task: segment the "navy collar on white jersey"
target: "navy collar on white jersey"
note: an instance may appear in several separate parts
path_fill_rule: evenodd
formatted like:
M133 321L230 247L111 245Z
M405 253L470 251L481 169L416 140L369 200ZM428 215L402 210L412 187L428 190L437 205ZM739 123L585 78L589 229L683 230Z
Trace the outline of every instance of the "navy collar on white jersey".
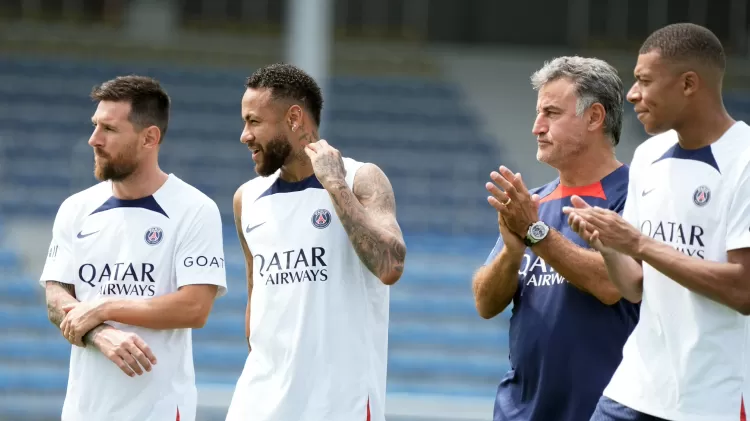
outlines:
M312 175L304 179L296 182L291 182L285 181L280 178L277 178L272 185L257 198L256 201L263 197L281 193L289 193L302 191L308 189L324 189L323 187L315 175Z
M716 169L720 174L721 172L714 156L710 145L697 149L684 149L677 143L663 154L660 158L654 161L653 163L672 158L677 159L684 159L702 162Z
M140 208L152 211L163 215L168 218L170 218L152 195L142 198L129 200L119 199L113 196L109 198L106 202L96 209L89 215L117 208Z

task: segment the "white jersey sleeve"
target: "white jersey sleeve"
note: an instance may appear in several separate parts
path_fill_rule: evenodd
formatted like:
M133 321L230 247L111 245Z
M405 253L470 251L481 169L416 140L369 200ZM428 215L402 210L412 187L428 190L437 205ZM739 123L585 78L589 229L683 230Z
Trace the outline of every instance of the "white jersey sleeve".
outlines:
M198 211L192 222L184 226L185 232L176 252L176 279L178 288L186 285L203 284L219 285L217 296L223 296L226 292L226 277L223 244L223 231L220 212L215 202L211 201L204 204Z
M746 165L740 175L733 197L730 202L727 216L726 245L727 251L744 248L750 248L750 165Z
M47 281L54 281L74 285L76 280L74 259L73 252L73 234L72 229L75 216L72 209L73 208L70 198L61 204L54 221L52 232L52 239L48 251L46 261L40 279L40 285L45 286Z
M638 228L640 224L638 219L637 210L638 193L637 188L637 180L639 161L638 152L639 146L636 150L633 157L628 174L628 190L624 207L621 214L623 218L632 225Z

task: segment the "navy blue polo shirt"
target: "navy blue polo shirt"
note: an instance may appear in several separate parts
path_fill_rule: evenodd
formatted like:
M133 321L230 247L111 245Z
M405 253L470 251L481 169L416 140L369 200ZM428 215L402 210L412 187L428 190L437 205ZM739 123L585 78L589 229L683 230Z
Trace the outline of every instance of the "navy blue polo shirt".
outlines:
M603 391L622 359L622 347L638 321L639 306L622 299L613 305L606 305L593 296L580 290L563 278L549 265L527 248L519 271L518 288L514 296L509 338L511 370L500 380L494 407L494 421L588 421ZM539 218L574 243L585 248L590 247L569 226L561 208L570 205L570 196L578 195L591 205L606 208L622 213L627 195L628 167L623 165L598 182L588 186L571 188L560 185L559 179L531 191L541 196ZM504 246L501 235L485 263L490 263Z

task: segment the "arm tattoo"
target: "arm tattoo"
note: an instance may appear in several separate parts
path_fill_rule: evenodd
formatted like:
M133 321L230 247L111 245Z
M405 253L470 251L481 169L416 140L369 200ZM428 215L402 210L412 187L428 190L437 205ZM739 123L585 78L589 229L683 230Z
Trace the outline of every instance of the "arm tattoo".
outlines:
M46 297L48 317L52 324L59 328L61 323L64 318L66 313L62 309L63 306L77 301L75 297L75 289L74 285L59 282L47 281L46 293Z
M380 169L373 165L367 165L359 171L353 192L345 183L336 186L331 193L335 209L345 229L356 252L365 266L374 274L380 278L396 272L399 276L403 272L406 250L401 231L395 217L395 199L389 182Z
M68 304L73 303L78 301L75 295L75 285L51 281L47 281L46 296L48 316L52 324L59 328L62 321L66 314L61 308ZM86 345L94 346L94 339L97 333L112 326L102 323L84 335L83 340Z

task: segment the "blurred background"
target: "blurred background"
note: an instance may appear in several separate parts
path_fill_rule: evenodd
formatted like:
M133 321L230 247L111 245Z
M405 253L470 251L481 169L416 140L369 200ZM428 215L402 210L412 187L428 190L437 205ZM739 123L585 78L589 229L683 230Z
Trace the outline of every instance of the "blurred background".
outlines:
M324 89L325 105L321 135L346 155L378 164L392 180L409 251L405 276L392 288L387 412L389 421L446 420L491 420L494 391L508 366L507 329L511 309L492 320L481 320L474 308L470 282L473 271L483 263L497 236L496 215L486 203L484 185L490 171L502 164L522 173L527 184L535 186L553 180L555 172L535 160L536 142L531 134L536 96L529 83L530 74L556 55L573 54L600 57L615 65L629 88L638 47L650 32L668 23L689 21L707 26L721 38L730 56L725 98L733 117L743 120L750 109L748 50L748 0L408 0L0 0L0 315L0 420L58 420L66 386L70 347L47 319L42 290L37 282L51 236L51 226L58 207L67 196L93 184L93 152L87 144L95 104L87 98L92 86L115 76L136 73L159 78L173 99L172 118L161 156L161 165L214 198L224 214L229 295L218 301L206 327L194 332L194 355L200 394L199 421L222 420L246 356L243 322L246 297L243 260L232 224L231 198L238 185L255 176L250 154L240 142L240 102L245 80L257 67L283 60L301 66L319 80ZM625 163L645 135L628 105L618 156Z

